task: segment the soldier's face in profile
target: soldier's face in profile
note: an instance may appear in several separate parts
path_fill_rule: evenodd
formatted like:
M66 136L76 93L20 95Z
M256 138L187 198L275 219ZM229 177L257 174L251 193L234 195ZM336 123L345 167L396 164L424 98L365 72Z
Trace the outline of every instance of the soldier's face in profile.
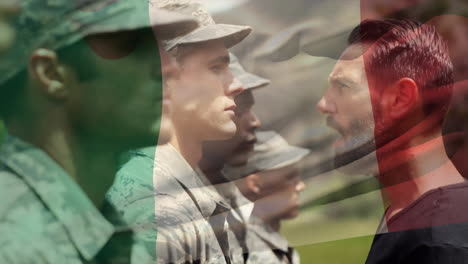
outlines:
M317 105L318 110L323 114L327 115L327 125L335 130L340 134L340 138L334 143L335 154L338 155L350 152L368 142L373 140L374 134L374 120L370 95L364 64L364 59L360 50L360 46L352 46L344 52L342 58L336 64L332 72L329 77L329 86L325 93ZM356 159L361 157L355 157Z
M232 166L241 166L247 163L249 155L253 150L256 139L255 131L261 126L260 121L254 112L253 109L255 102L253 94L251 90L248 90L243 92L234 99L237 105L235 119L237 130L236 135L231 140L227 141L227 146L223 146L223 149L230 150L230 155L228 156L227 163Z
M234 121L236 125L237 129L235 136L231 139L219 141L208 141L204 142L204 151L212 156L215 155L223 159L228 164L232 166L241 166L247 163L249 155L253 150L256 139L255 130L260 127L260 121L252 110L255 101L251 90L247 90L235 97L235 102L237 106L235 110L235 116ZM242 85L238 80L236 85Z
M157 143L161 120L163 100L161 60L157 42L151 31L127 32L101 35L89 37L87 41L94 65L85 65L94 68L96 77L84 82L77 80L77 89L72 90L73 95L71 105L74 110L74 117L80 127L84 132L118 141L121 144L133 147Z
M179 78L175 78L167 83L171 90L172 110L172 114L171 118L176 129L185 130L190 129L191 136L200 140L219 140L231 138L236 133L236 126L234 122L235 111L236 105L233 98L240 92L239 88L232 87L233 77L229 67L229 54L222 41L210 41L202 44L193 44L188 53L179 62L180 71Z

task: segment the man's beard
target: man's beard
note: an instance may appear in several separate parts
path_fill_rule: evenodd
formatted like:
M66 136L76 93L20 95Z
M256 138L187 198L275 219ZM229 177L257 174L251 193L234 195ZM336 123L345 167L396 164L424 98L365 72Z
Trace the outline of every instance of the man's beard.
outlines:
M375 152L376 148L374 133L374 118L372 114L369 114L366 118L352 121L349 131L350 136L347 138L342 137L343 142L335 147L334 168L341 172L348 175L356 175L373 174L378 172L378 165Z

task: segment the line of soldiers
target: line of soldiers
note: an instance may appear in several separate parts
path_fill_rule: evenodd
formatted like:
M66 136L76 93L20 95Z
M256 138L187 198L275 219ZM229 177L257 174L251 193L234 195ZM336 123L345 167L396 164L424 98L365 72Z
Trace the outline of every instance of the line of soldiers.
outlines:
M216 24L199 3L184 0L158 1L123 0L73 1L66 0L52 1L27 0L18 4L20 11L11 21L11 28L16 29L15 44L4 50L0 58L1 115L8 133L2 143L0 154L1 195L4 199L0 208L0 263L298 263L298 255L278 232L281 220L297 216L298 194L305 187L299 176L297 164L309 151L290 146L277 133L255 134L261 123L252 110L254 103L253 90L268 85L270 81L245 71L236 58L228 49L242 41L252 30L247 26ZM239 174L240 167L249 170Z

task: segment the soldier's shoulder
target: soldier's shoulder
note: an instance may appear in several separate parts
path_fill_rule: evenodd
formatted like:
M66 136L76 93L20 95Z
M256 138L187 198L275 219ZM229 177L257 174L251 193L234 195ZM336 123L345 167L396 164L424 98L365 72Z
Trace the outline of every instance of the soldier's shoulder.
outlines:
M123 207L141 199L151 197L153 193L153 160L147 156L132 152L127 157L117 172L113 183L106 196L109 201L118 207Z
M159 195L155 205L155 215L159 225L170 225L174 224L177 225L186 223L191 222L195 219L201 217L196 217L201 213L195 208L191 208L187 202L183 202L177 197L170 195Z
M50 237L44 235L45 229L45 223L49 222L53 217L44 206L40 199L25 181L17 174L4 168L0 168L0 197L2 201L0 205L0 243L0 263L52 263L61 259L61 255L57 254L50 250Z
M38 198L34 194L30 187L20 176L9 170L0 166L0 179L1 183L0 188L0 197L2 201L0 204L0 217L8 215L13 211L21 210L27 206L27 204L35 203Z
M0 222L0 233L2 234L0 237L0 263L19 264L35 263L39 264L54 263L66 263L71 259L67 259L66 255L59 249L51 250L51 249L55 244L51 242L51 238L43 234L36 233L32 233L30 228L6 223L8 222Z

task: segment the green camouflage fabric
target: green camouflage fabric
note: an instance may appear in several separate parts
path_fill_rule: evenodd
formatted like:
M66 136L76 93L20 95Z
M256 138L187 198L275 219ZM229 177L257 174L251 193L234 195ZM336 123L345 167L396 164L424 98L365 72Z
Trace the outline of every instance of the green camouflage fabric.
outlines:
M115 182L107 196L109 202L119 210L126 221L142 226L154 226L152 234L146 237L149 244L151 239L156 240L157 263L191 263L199 261L201 263L227 263L222 248L217 239L213 228L207 219L215 213L218 205L204 187L196 173L172 146L167 145L142 149L131 153L131 158L122 167L117 174Z
M133 30L150 26L169 23L166 16L152 13L156 8L147 0L22 0L20 3L21 13L11 22L16 30L16 44L5 53L0 56L0 85L23 69L31 52L38 48L46 48L54 50L70 45L88 35L99 33L107 33L126 30ZM188 27L178 33L183 34L197 26L192 19L185 17L180 17L178 21L185 23Z
M131 238L131 233L115 213L110 215L108 220L99 212L86 195L64 170L60 167L43 151L12 136L7 136L0 151L0 176L2 183L0 187L0 193L2 200L0 208L0 263L14 264L19 263L23 264L62 263L72 264L79 263L129 263L129 245L132 241L124 238ZM119 252L104 251L119 247ZM111 238L115 238L116 243L110 242ZM112 212L112 208L108 208L107 212ZM100 262L101 253L103 257ZM116 254L111 258L112 253ZM125 251L125 242L127 246Z
M122 162L124 164L118 171L113 185L106 194L106 198L117 210L127 223L131 223L138 231L136 235L137 239L143 247L136 247L133 251L132 259L131 263L139 264L140 263L156 263L156 248L157 228L155 220L152 175L153 167L154 147L132 151L126 154Z
M272 264L300 264L300 259L298 253L294 248L290 247L287 240L279 233L271 228L260 219L253 216L251 216L248 222L247 229L247 245L249 252L249 256L247 264L267 263Z

